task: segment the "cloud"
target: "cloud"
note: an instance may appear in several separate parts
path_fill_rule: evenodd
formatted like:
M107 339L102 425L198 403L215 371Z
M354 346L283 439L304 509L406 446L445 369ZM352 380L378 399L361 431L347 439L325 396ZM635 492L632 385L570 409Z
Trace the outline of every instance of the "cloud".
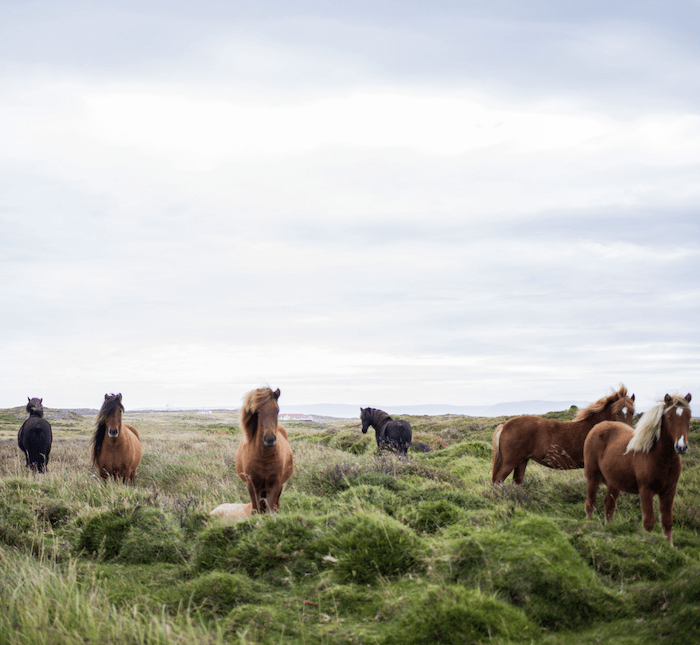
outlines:
M0 78L0 226L0 296L13 307L0 326L3 405L37 394L80 406L113 390L129 394L130 406L236 403L244 391L268 381L283 388L287 402L491 403L522 398L596 399L622 380L643 399L660 388L691 390L697 382L697 305L700 118L697 109L698 56L683 6L660 12L638 5L587 5L586 11L545 3L482 5L393 3L264 7L147 3L121 5L63 4L32 17L18 4L1 23L0 53L8 54Z

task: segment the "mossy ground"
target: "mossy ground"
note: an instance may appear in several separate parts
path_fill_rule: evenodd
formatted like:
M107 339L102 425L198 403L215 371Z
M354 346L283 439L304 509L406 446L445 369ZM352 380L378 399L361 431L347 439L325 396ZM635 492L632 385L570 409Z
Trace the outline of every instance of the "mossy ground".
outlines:
M605 526L600 512L589 521L584 518L585 481L582 471L557 472L530 464L523 486L490 484L490 442L494 427L504 420L457 417L408 417L428 452L409 453L408 460L377 452L373 434L361 435L358 421L325 420L315 424L289 424L297 470L282 494L280 513L234 524L208 515L221 502L247 502L247 491L233 468L239 433L234 412L135 414L126 417L140 429L145 455L134 487L99 482L89 461L89 441L93 418L74 413L58 415L49 471L43 476L26 470L15 440L24 413L21 408L0 411L0 643L488 643L691 643L700 637L700 461L693 451L700 434L694 421L676 500L675 549L669 546L657 525L651 535L642 530L638 498L622 495L614 523ZM554 414L567 420L576 413L571 410Z

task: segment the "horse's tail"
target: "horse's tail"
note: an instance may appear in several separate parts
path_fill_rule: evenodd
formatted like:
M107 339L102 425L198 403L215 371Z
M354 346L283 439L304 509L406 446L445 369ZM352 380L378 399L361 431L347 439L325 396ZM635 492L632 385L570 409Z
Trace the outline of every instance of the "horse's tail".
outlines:
M492 480L495 481L496 474L500 469L502 465L502 455L500 449L500 439L504 424L500 424L496 429L493 436L492 449L493 452L492 457Z

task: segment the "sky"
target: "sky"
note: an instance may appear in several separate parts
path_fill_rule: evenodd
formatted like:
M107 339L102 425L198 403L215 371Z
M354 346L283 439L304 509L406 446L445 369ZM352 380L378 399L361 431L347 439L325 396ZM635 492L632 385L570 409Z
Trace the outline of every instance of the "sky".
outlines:
M15 407L38 395L48 407L98 407L107 392L122 392L125 408L237 406L247 391L265 385L282 389L281 404L341 403L375 407L425 404L474 405L537 399L594 401L624 382L642 410L667 392L700 392L700 2L410 1L163 1L3 0L0 11L0 407Z

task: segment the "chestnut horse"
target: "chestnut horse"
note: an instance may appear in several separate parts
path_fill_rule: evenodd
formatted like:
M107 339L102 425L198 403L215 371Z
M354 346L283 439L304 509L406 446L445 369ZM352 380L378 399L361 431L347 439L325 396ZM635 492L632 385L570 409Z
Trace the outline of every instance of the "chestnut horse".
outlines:
M549 468L564 470L582 468L584 464L583 446L587 435L597 423L607 420L623 422L631 426L634 413L634 394L628 397L626 387L622 384L618 390L579 411L574 421L561 421L530 415L515 417L498 426L493 437L492 478L493 483L502 483L512 471L514 483L518 485L522 483L529 458Z
M639 421L634 431L624 424L613 422L599 423L589 434L584 444L585 471L587 482L586 514L589 519L595 507L598 487L601 482L608 484L604 502L607 523L612 520L620 491L640 495L644 529L651 531L655 523L653 504L653 496L658 494L663 533L672 546L673 503L682 466L679 454L684 454L688 448L688 436L691 413L689 406L691 393L684 397L666 394L664 400L646 412Z
M245 396L241 412L241 423L244 435L237 449L235 465L238 475L247 485L254 512L276 512L279 508L279 500L284 484L291 476L294 470L294 460L286 429L278 423L279 406L277 402L280 395L280 389L273 391L269 388L260 388L250 392Z
M104 402L100 411L97 416L96 427L93 437L93 464L97 467L100 477L106 481L110 476L116 481L120 476L124 482L134 482L137 469L142 457L142 448L138 432L133 426L123 422L122 417L124 410L121 394L106 394Z

